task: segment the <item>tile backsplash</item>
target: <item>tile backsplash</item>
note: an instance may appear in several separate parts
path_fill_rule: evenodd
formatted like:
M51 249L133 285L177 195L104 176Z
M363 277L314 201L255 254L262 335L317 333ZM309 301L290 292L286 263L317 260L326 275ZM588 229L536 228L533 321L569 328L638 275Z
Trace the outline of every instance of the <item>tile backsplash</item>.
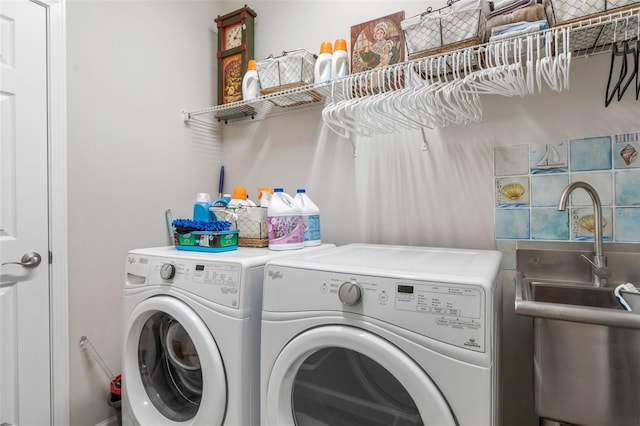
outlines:
M583 189L577 189L572 193L567 211L558 211L557 207L562 191L572 182L585 181L596 189L603 207L603 236L606 241L629 242L640 242L640 133L627 133L618 135L592 137L532 144L496 147L494 152L495 216L495 239L500 240L563 240L584 241L593 239L593 209L590 197Z

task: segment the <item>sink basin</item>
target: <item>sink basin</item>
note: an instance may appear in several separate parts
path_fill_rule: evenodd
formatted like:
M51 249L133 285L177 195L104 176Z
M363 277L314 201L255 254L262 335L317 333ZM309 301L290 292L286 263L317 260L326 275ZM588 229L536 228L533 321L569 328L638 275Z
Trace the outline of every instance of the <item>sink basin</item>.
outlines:
M622 310L611 288L594 287L589 283L582 285L572 285L568 284L531 281L530 284L532 300L538 302L565 304L588 307L605 308Z
M630 312L622 309L614 295L614 287L594 287L591 283L581 282L551 281L536 279L527 279L521 276L516 281L515 313L535 317L609 326L638 329L640 330L640 312Z
M534 399L536 413L542 418L568 424L595 426L640 426L640 311L630 312L622 309L613 293L617 283L640 283L640 244L608 243L605 249L612 274L608 287L595 287L592 282L593 272L590 265L582 260L582 255L591 256L593 243L578 243L532 242L517 243L516 258L515 314L533 317Z
M613 288L593 287L591 283L550 281L520 277L516 282L516 313L533 317L534 332L535 410L540 417L568 424L599 426L637 426L640 418L640 398L637 393L640 383L640 328L640 313L622 310L613 293Z

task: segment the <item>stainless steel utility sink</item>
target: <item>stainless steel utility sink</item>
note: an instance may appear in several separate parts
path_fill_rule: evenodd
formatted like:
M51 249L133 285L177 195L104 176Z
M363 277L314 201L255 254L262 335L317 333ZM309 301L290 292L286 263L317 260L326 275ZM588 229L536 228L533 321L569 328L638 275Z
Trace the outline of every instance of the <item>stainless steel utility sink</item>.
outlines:
M640 312L629 312L622 309L613 293L616 283L629 282L640 284L640 245L610 245L607 255L615 275L607 287L594 287L590 279L590 271L581 265L580 254L585 253L584 246L570 244L556 246L541 251L534 247L518 248L517 253L518 276L516 280L515 309L516 314L533 317L534 330L535 410L540 417L568 424L596 426L640 426L640 321Z
M614 288L606 287L595 287L589 282L572 282L534 279L530 279L520 276L516 282L515 312L520 315L598 325L638 329L640 330L640 313L626 311L621 308L614 295Z
M532 300L538 302L565 304L578 306L615 309L620 309L620 306L610 288L594 287L590 285L574 284L554 283L548 282L530 281L530 285Z

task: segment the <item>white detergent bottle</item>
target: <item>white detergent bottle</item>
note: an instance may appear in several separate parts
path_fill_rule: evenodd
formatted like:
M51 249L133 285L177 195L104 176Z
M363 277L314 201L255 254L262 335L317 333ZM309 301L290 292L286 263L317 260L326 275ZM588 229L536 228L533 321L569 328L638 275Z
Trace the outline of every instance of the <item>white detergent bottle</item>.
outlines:
M331 42L322 42L321 44L320 53L315 63L314 72L314 82L317 83L329 81L331 78L332 50Z
M349 73L349 60L347 50L346 39L336 39L332 58L331 73L331 79L347 76Z
M267 211L268 239L269 240L268 247L271 250L285 250L300 249L304 247L304 236L302 212L296 205L292 197L285 193L282 188L274 188L274 193L270 201Z
M259 196L260 203L260 207L263 207L268 208L269 206L269 202L271 199L272 195L272 191L266 190L262 190L260 193L260 198Z
M242 85L242 96L244 101L254 99L259 97L261 93L261 89L255 63L255 60L249 60L247 67L247 70L243 78Z
M228 203L227 207L232 208L238 208L244 206L249 206L247 199L247 191L246 187L235 187L232 194L231 199Z
M304 228L304 247L321 245L320 218L320 211L316 204L312 201L306 193L306 189L297 189L297 192L294 201L299 208L301 209L302 213Z

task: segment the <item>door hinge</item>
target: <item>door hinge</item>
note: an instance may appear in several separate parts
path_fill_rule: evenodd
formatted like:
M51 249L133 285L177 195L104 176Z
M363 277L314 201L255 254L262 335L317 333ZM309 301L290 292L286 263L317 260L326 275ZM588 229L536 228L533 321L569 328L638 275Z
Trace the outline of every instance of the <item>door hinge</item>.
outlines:
M50 265L52 264L52 260L53 254L52 256L52 251L49 250L48 253L48 264Z

